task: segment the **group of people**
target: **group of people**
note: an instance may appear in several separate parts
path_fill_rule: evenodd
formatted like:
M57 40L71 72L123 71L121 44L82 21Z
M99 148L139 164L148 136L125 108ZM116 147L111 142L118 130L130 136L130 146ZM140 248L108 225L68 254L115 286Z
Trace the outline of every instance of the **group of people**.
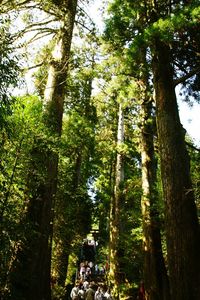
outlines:
M95 263L96 249L97 243L95 240L91 240L85 239L83 242L81 249L79 265L77 269L76 280L75 284L71 291L70 296L72 300L82 300L80 299L89 300L110 300L114 299L110 295L108 287L104 283L104 276L108 270L108 264L104 265ZM95 281L98 282L99 283L95 283Z
M86 280L91 280L92 277L100 275L105 275L106 269L104 266L100 266L97 264L93 265L95 264L91 261L82 261L80 264L78 276L79 279L83 281Z
M110 295L108 287L104 284L103 283L97 284L94 282L90 282L90 284L87 280L83 281L79 280L81 281L77 281L71 291L70 296L72 300L82 300L80 299L89 300L113 300L112 296Z
M82 281L86 280L90 280L92 273L93 273L94 265L92 261L88 262L89 261L84 261L80 263L79 272L79 277Z

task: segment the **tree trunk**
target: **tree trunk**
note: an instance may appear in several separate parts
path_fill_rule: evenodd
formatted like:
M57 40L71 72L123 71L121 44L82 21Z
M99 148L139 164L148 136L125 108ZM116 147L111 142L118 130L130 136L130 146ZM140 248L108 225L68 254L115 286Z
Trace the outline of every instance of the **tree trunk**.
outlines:
M147 300L169 300L169 285L168 278L163 256L162 250L160 228L158 201L158 196L156 190L156 172L157 164L154 152L153 131L152 102L145 94L145 99L141 106L142 115L141 140L142 175L142 186L143 192L141 202L142 209L143 227L144 266L144 280Z
M196 300L200 299L200 240L199 227L196 208L194 199L194 195L190 177L190 170L189 159L184 140L184 131L180 122L175 92L173 82L173 72L170 59L170 50L166 44L157 39L152 50L153 56L153 69L157 116L157 123L161 164L161 173L165 203L168 259L171 292L173 300Z
M68 226L66 217L65 216L65 211L69 208L65 205L75 200L74 197L77 193L77 190L80 184L81 179L81 175L82 155L81 150L78 149L78 151L74 167L74 173L71 184L70 188L70 192L71 196L68 196L72 199L67 199L65 198L61 200L62 202L61 204L57 204L62 207L62 212L57 216L58 220L57 221L59 229L55 229L55 238L56 243L55 248L55 261L54 265L55 265L54 269L56 276L56 280L58 284L64 288L67 275L68 264L68 260L70 253L71 243L73 242L74 236L68 232L66 227ZM74 218L77 218L75 213L71 216ZM59 235L59 239L56 239L57 234ZM78 222L75 219L74 222ZM65 204L66 200L68 202ZM74 225L73 227L75 227L75 223Z
M31 229L32 235L28 232L24 243L20 246L12 273L11 284L12 295L13 299L28 300L47 300L51 299L50 281L51 257L51 249L53 213L57 182L58 154L50 148L50 144L47 150L43 144L43 149L36 146L33 152L33 163L36 159L35 168L38 172L31 184L32 190L31 192L32 196L29 202L27 216L27 223L31 223ZM63 108L65 93L66 80L74 22L76 12L77 0L71 1L69 7L66 11L66 15L63 18L63 22L55 48L52 54L52 59L45 92L45 102L44 121L47 129L53 137L57 138L61 137ZM40 172L44 172L43 177L42 177Z
M68 265L69 258L71 245L68 243L70 242L68 236L66 240L64 236L62 239L63 240L60 240L56 246L56 264L55 268L56 274L56 278L55 278L58 285L64 288L65 286L66 279L67 275Z
M80 231L77 233L81 235L87 227L86 224L83 224L84 228L81 233L78 225L79 221L79 205L78 201L75 205L76 209L72 215L71 213L71 223L69 223L69 219L65 216L65 212L68 210L71 203L75 203L76 196L80 193L79 189L83 180L82 175L82 169L84 169L85 152L84 147L86 143L85 139L82 138L81 145L76 145L74 166L73 175L70 183L69 181L65 187L65 192L68 191L68 199L60 197L59 201L57 201L58 212L59 211L57 218L58 228L55 227L54 234L55 232L55 239L56 243L55 248L56 255L55 256L55 266L54 270L56 275L56 280L59 285L64 288L66 280L67 274L68 264L68 260L70 253L71 249L71 245L76 238L77 232L75 231ZM84 108L81 113L90 119L91 105L92 81L92 76L85 76L85 90L82 95L81 104ZM74 229L69 233L70 230L66 230L71 226ZM92 70L93 68L93 62L92 60ZM56 237L59 236L59 238Z
M116 166L114 194L111 200L110 215L110 265L109 280L111 284L112 288L112 292L115 298L115 299L119 299L119 295L120 273L120 260L121 254L120 247L121 249L120 242L120 215L122 200L123 199L122 190L121 186L124 180L124 165L123 154L120 149L120 147L124 141L124 115L121 103L119 109L118 129L117 142L118 151L117 156Z

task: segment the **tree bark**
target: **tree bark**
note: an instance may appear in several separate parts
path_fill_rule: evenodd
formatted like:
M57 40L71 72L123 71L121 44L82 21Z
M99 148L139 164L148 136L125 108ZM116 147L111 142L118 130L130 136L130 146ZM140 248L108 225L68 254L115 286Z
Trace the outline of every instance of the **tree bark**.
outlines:
M142 115L141 138L141 147L142 169L142 186L143 192L141 201L143 224L143 236L144 258L144 279L146 295L146 300L169 300L170 298L168 278L162 251L160 228L160 222L158 204L158 194L156 190L156 174L157 164L154 152L153 129L152 102L145 94L145 98L141 106Z
M55 269L56 273L56 278L55 278L58 285L64 288L65 287L66 277L67 277L68 265L69 258L71 245L70 244L69 238L63 237L58 243L56 246L56 265Z
M190 174L190 168L189 157L185 146L184 135L184 131L180 122L173 80L173 72L170 59L170 50L168 46L157 38L154 43L154 47L152 47L153 59L153 69L157 116L157 122L161 168L161 172L165 204L167 239L168 261L172 299L175 300L196 300L200 299L200 237L198 220Z
M74 236L76 233L74 230L74 234L70 234L66 229L67 225L68 226L66 217L65 216L65 211L69 208L65 205L75 200L73 198L76 194L81 181L82 152L79 148L74 166L74 173L71 184L70 191L71 197L69 194L70 199L65 198L61 200L62 202L61 204L57 204L62 207L62 212L57 216L58 220L57 221L59 229L55 227L55 239L56 243L55 248L55 261L54 265L55 265L54 269L56 276L56 280L58 284L64 288L67 275L68 263L68 259L70 254L71 246L72 241L73 243ZM71 217L76 218L75 212ZM72 226L75 231L75 224ZM59 236L59 238L56 237L57 233ZM78 222L75 219L74 222ZM65 204L66 200L68 203Z
M122 202L123 198L121 186L124 180L124 163L123 154L120 149L120 147L124 141L124 115L121 103L119 106L118 133L117 138L117 144L118 150L116 164L115 179L114 194L111 200L110 213L110 265L109 280L111 284L112 288L112 292L115 298L115 299L119 299L119 295L120 273L120 260L121 254L120 247L121 249L120 242L120 215Z

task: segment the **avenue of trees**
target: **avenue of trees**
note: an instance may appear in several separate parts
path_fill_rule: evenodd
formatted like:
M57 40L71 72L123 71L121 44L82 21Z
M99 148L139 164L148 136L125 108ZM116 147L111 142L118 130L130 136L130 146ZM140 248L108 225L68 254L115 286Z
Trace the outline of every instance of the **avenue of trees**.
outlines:
M73 283L82 242L94 227L99 229L96 261L100 264L109 263L107 282L115 300L135 299L140 281L144 282L146 300L200 300L200 236L199 223L200 201L200 151L181 124L177 100L179 96L190 105L199 102L200 74L200 10L199 1L173 0L111 0L102 2L103 29L100 33L94 22L95 18L87 7L95 6L96 0L12 0L0 0L0 137L0 298L4 300L45 300L68 299L69 289ZM32 77L31 82L27 83L26 74Z

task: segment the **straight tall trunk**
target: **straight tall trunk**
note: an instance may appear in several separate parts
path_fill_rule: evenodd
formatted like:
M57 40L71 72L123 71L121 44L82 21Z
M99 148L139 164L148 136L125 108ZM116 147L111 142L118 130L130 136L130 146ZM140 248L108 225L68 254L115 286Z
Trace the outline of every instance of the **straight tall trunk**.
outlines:
M57 182L58 154L49 147L41 149L36 146L33 152L33 162L37 171L33 173L33 180L31 184L32 192L32 196L29 200L27 212L27 223L30 223L32 235L28 232L24 242L20 245L16 260L11 275L11 285L12 299L29 300L51 300L50 280L51 260L51 251L52 231L53 213L56 190ZM49 70L48 79L45 92L45 100L44 121L48 131L53 136L59 139L61 135L62 127L63 106L65 94L65 87L72 36L77 4L77 0L65 1L59 5L66 5L66 13L63 17L62 24L54 51L53 50L51 64ZM40 173L43 170L43 179ZM41 164L37 166L36 160ZM59 7L60 10L64 7Z
M147 300L169 300L169 285L166 267L165 266L162 250L160 228L160 223L158 203L158 194L156 190L156 174L157 164L154 152L154 142L153 138L154 134L153 128L152 105L152 101L146 96L141 106L142 116L141 139L142 176L142 186L143 192L141 201L143 224L143 236L144 258L144 280Z
M64 215L67 208L65 203L61 203L62 210L61 215L57 216L58 220L59 234L59 239L57 240L55 235L55 238L56 243L55 248L55 265L54 270L56 274L56 280L58 284L64 288L66 280L68 267L68 261L71 249L71 243L73 242L74 236L73 234L69 234L66 227L68 226L66 217ZM69 203L73 201L74 201L73 197L77 194L77 190L80 184L81 178L82 153L80 149L78 149L79 153L77 153L77 155L74 167L74 174L72 179L70 191L72 199L65 199L65 198L61 201L69 201ZM55 234L56 236L58 234L55 228ZM75 213L72 217L76 217ZM75 231L74 234L76 234Z
M74 230L74 234L69 234L68 227L69 227L67 218L64 216L67 209L66 204L69 205L69 203L74 202L74 198L78 194L78 190L80 186L82 178L82 167L84 156L84 151L80 145L76 150L76 158L74 164L74 169L71 183L66 186L64 190L69 192L68 199L64 198L61 199L62 203L58 203L59 208L61 205L62 209L59 216L57 221L59 229L59 239L58 242L56 238L57 234L57 231L55 227L55 238L56 242L55 249L56 254L55 257L55 266L54 270L56 275L56 280L58 284L64 288L67 276L68 264L68 260L71 250L71 245L74 239L74 235L76 235L76 230L75 226L72 226ZM89 113L91 109L91 104L92 82L92 77L88 76L85 80L85 84L86 90L83 96L83 100L85 100L85 106L83 112L83 114L89 118ZM76 219L76 212L73 213L72 218L76 224L78 223ZM85 142L85 140L82 140L82 146ZM93 68L93 61L92 66Z
M168 261L171 292L173 300L200 300L200 237L199 226L193 190L190 175L190 168L189 157L185 146L184 135L184 131L180 122L176 98L173 81L173 72L170 59L170 50L168 46L157 38L154 42L154 47L152 47L154 84L156 102L158 135L161 166L161 172L165 205L167 239Z
M122 192L122 188L121 186L124 180L124 162L123 155L120 151L120 147L124 141L124 115L121 103L119 109L118 127L117 144L118 150L116 163L115 178L114 194L111 200L110 215L110 267L109 278L112 288L112 292L116 299L120 298L119 297L120 272L120 255L121 257L120 250L121 246L120 245L120 217L122 201L123 197Z
M55 269L56 273L56 278L55 278L58 285L64 288L65 286L68 268L68 264L71 247L71 245L68 237L64 237L58 241L57 240L56 251L56 265Z

